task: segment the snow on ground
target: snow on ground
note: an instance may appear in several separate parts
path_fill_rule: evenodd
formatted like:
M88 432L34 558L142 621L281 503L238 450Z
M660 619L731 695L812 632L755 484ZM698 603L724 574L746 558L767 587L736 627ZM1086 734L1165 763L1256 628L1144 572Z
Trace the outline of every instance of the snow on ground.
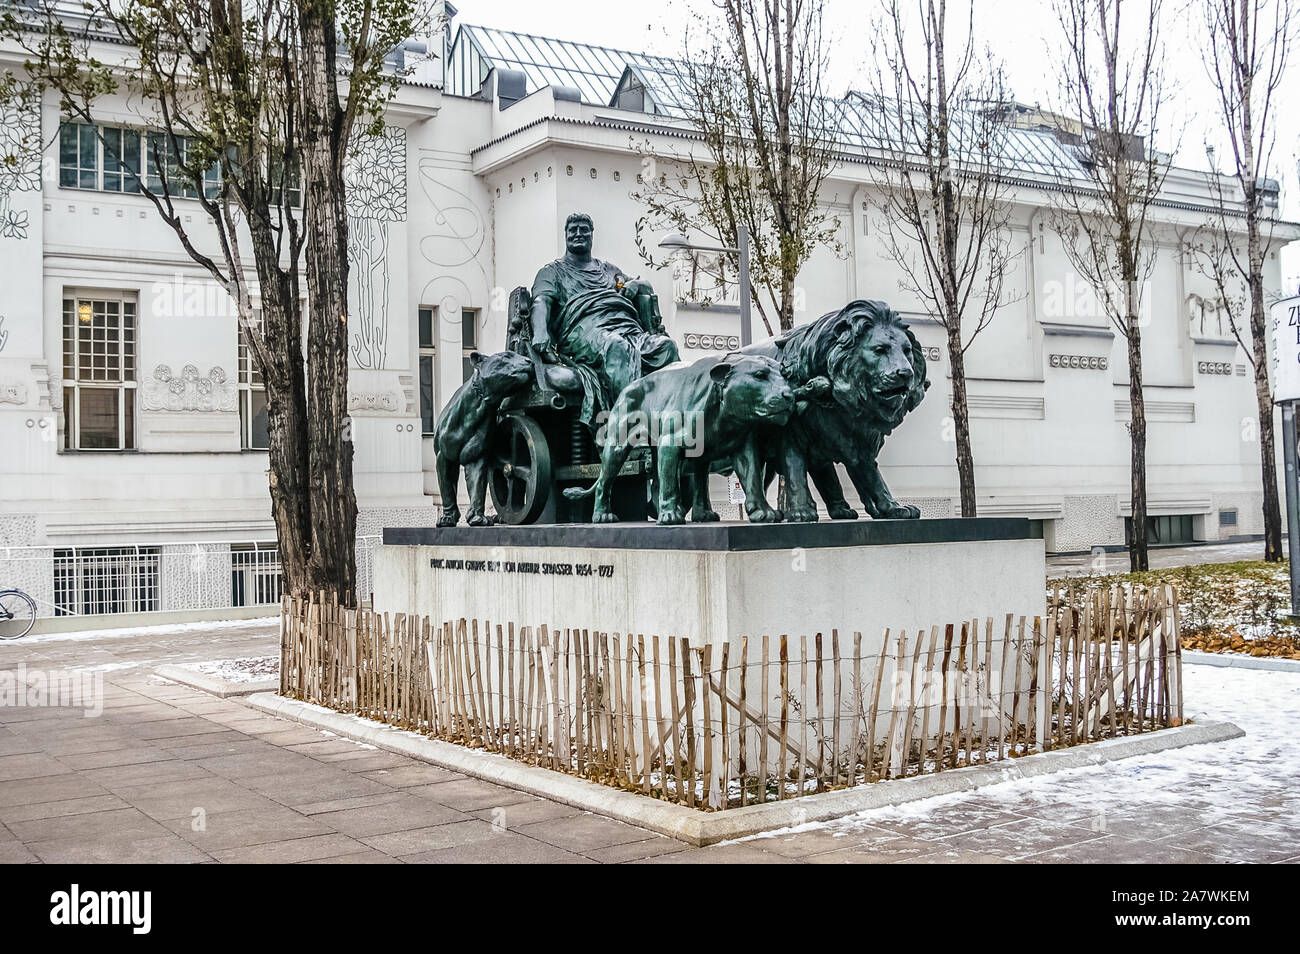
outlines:
M1191 720L1232 722L1247 732L1245 738L1184 748L980 788L972 792L952 794L868 812L835 821L811 824L755 837L825 829L832 833L879 822L924 818L939 809L970 805L986 812L999 809L1023 811L1027 807L1053 805L1084 807L1091 812L1140 812L1144 808L1183 808L1200 813L1206 826L1240 817L1246 811L1291 824L1300 783L1300 759L1295 756L1294 735L1300 720L1300 673L1193 666L1184 666L1184 708Z
M278 677L279 673L279 656L258 656L198 663L184 664L180 667L209 675L230 683L246 683L263 681Z

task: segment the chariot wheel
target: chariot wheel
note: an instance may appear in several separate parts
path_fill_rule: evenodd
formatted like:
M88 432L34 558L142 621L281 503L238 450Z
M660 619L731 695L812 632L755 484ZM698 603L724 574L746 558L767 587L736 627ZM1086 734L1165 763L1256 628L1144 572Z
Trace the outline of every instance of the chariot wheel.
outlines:
M530 524L537 520L547 504L552 485L552 473L550 453L544 433L535 420L523 414L508 414L499 423L490 459L489 489L500 522L513 525Z

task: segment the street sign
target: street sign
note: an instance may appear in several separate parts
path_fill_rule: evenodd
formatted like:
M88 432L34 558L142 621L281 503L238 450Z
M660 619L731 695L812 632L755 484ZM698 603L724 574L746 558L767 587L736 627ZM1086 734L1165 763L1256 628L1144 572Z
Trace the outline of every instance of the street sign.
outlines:
M728 488L729 502L734 505L742 505L745 501L745 497L742 485L738 477L733 474L728 477Z
M1272 345L1273 397L1274 403L1300 400L1300 296L1278 302L1272 306L1271 313Z
M1300 296L1278 302L1271 308L1271 325L1273 341L1273 401L1282 404L1283 461L1291 600L1290 615L1300 614L1300 472L1300 461L1297 457L1297 442L1295 401L1300 400Z

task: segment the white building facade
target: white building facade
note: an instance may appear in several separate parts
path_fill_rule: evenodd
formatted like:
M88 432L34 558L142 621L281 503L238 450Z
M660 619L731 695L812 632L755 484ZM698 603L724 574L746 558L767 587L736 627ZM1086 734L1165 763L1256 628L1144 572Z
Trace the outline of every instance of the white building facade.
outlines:
M0 178L0 586L20 585L40 601L42 614L197 610L264 603L275 599L274 534L267 489L263 391L243 351L234 312L144 197L126 192L115 159L148 164L147 131L126 103L106 99L97 120L122 148L108 157L99 134L67 122L52 97L3 117L7 138L37 135L45 149ZM428 59L415 44L402 55L414 67L388 111L387 132L359 148L350 203L353 337L350 400L364 591L368 542L386 525L429 525L438 507L431 432L436 412L465 379L468 352L504 347L507 295L563 251L563 220L579 209L595 218L595 255L654 283L668 330L687 359L736 347L739 331L734 299L704 307L692 298L690 268L652 270L639 258L636 223L645 210L633 197L648 152L670 155L694 148L689 127L663 114L654 101L653 61L645 56L453 24ZM1129 482L1125 346L1070 268L1050 224L1049 164L1061 151L1050 130L1017 130L1024 170L1014 189L1014 294L966 355L980 515L1018 515L1043 520L1049 550L1073 551L1124 544ZM1157 262L1148 287L1144 339L1150 507L1161 541L1230 539L1263 531L1254 383L1209 284L1185 257L1184 241L1208 220L1210 196L1202 173L1173 170L1156 213ZM856 298L886 299L909 320L929 357L930 395L886 443L881 467L896 496L935 518L959 513L943 330L904 294L877 232L874 178L861 145L846 141L822 199L839 218L841 252L819 249L800 276L797 321L811 320ZM187 226L206 236L199 203L179 199ZM1268 291L1280 291L1277 249L1265 264ZM1287 242L1300 236L1289 224L1275 233Z

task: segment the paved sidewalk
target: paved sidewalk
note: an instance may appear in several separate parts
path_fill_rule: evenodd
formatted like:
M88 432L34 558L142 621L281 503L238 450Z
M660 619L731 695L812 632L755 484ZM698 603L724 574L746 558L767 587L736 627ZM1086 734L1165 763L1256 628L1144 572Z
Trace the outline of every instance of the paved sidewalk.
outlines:
M1300 719L1300 674L1191 668L1186 677L1188 703L1213 718L1230 718L1251 733L1245 740L1172 752L890 809L790 833L695 850L650 832L312 730L152 676L156 664L274 653L274 631L246 626L137 638L52 639L0 647L0 669L98 669L104 674L104 713L91 719L75 708L0 708L0 862L647 862L772 862L776 863L1142 861L1297 861L1300 847L1294 819L1300 808L1300 769L1284 729Z

